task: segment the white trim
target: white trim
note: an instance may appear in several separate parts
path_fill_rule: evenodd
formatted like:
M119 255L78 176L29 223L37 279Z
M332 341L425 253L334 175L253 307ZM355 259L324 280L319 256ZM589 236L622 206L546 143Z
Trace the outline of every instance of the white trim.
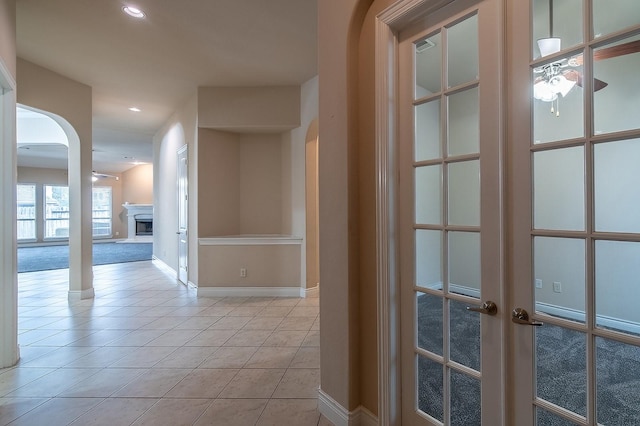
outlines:
M199 245L204 246L217 246L240 245L301 245L303 240L301 237L290 236L286 235L239 235L237 236L216 237L200 238L198 240Z
M16 86L16 81L6 65L3 59L0 56L0 75L1 75L3 79L9 87L7 88L11 91L15 91L17 84ZM0 88L2 87L1 85Z
M188 281L187 287L188 286L190 288L196 289L199 287L196 284L191 281Z
M399 281L398 277L396 199L397 183L394 178L396 165L395 116L397 107L391 102L397 98L395 82L397 78L394 73L397 53L397 38L389 26L396 18L400 6L392 6L377 17L376 28L375 98L376 103L376 227L377 288L378 362L378 412L381 425L395 424L400 418L400 378L398 357L399 349L399 307L397 303Z
M315 298L319 297L319 285L315 285L317 286L311 288L301 289L301 293L305 294L301 297L310 298Z
M585 312L578 310L542 302L536 302L536 311L541 313L548 314L552 316L572 320L578 322L584 323L585 319ZM605 328L635 334L640 334L640 323L614 317L596 314L596 325Z
M162 260L157 257L154 255L152 255L152 263L158 268L169 274L175 275L177 280L177 271Z
M318 409L320 413L336 426L378 426L379 424L378 420L374 414L364 407L360 405L355 411L349 411L327 394L319 388L318 397Z
M200 297L304 297L304 289L297 287L205 287L199 286L197 289L197 296Z
M69 290L68 293L68 300L77 301L77 300L81 300L90 299L95 297L95 292L93 287L88 289L82 290Z

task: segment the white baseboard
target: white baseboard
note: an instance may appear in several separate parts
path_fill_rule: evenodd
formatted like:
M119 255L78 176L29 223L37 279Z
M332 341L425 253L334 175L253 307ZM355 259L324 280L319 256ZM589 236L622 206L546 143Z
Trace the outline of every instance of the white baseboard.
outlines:
M80 300L91 299L95 297L95 292L94 288L89 288L91 289L81 290L75 290L71 291L71 289L68 293L68 300L72 300L75 301Z
M197 289L197 293L198 297L273 297L304 297L302 292L305 290L298 287L207 287L199 286Z
M169 274L175 275L177 278L177 271L166 263L154 255L152 255L152 263L160 269Z
M318 399L318 408L321 414L336 426L378 426L378 420L376 416L364 407L360 406L354 411L349 411L320 389Z
M315 287L305 289L301 289L301 291L302 297L309 298L315 298L319 297L319 286L316 285Z
M548 314L554 316L568 319L579 322L585 322L585 312L583 311L555 305L543 302L536 302L536 311ZM599 326L629 333L640 334L640 324L635 322L603 315L596 314L596 322Z

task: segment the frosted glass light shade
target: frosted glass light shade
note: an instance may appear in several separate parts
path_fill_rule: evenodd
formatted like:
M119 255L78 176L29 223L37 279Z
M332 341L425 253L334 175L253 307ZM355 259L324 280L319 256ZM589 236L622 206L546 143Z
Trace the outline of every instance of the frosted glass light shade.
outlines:
M542 57L556 53L561 49L561 38L551 37L553 38L544 38L537 41L538 46Z

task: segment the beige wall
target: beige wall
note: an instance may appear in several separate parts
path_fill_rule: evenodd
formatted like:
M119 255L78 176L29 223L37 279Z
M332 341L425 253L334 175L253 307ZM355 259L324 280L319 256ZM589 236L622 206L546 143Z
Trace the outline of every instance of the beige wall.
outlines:
M295 128L300 126L300 86L278 86L276 87L199 87L198 92L198 118L200 127L215 128L220 130L235 131L282 131Z
M318 3L319 77L319 202L320 254L321 382L321 390L347 409L352 410L362 404L372 412L377 413L377 369L375 335L375 290L375 279L361 280L361 268L370 277L375 276L375 262L365 263L375 251L375 244L360 247L361 228L370 229L360 223L360 207L359 182L370 188L374 176L358 170L360 163L358 132L358 90L373 78L373 66L360 73L358 44L362 22L370 1L344 0L326 0ZM364 210L366 223L373 223L375 209ZM374 121L368 119L365 128L374 128ZM373 50L373 37L373 33L367 40ZM370 168L374 165L365 162L363 157L362 163ZM362 318L371 318L368 324ZM371 99L370 108L375 104Z
M15 19L16 11L15 0L0 0L0 59L4 65L14 78L16 77L16 26Z
M240 189L240 212L240 234L282 234L282 173L283 169L281 136L277 134L246 134L240 136Z
M201 279L198 287L300 287L300 244L287 244L285 245L217 245L201 246L200 253L199 275ZM245 268L247 272L247 277L240 277L240 268Z
M200 128L198 134L199 154L197 160L200 172L197 178L200 182L198 195L199 237L207 237L229 235L235 235L240 233L240 175L240 143L238 134Z
M153 164L146 164L133 167L122 173L121 177L123 190L122 199L126 202L134 204L153 204Z

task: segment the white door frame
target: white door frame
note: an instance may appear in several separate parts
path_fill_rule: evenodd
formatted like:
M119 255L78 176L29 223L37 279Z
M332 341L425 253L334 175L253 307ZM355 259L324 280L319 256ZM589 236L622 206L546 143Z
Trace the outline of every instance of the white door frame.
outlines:
M0 202L3 212L0 223L0 368L8 367L13 365L19 360L19 350L17 337L18 325L17 291L16 216L17 153L16 138L16 82L0 57Z

